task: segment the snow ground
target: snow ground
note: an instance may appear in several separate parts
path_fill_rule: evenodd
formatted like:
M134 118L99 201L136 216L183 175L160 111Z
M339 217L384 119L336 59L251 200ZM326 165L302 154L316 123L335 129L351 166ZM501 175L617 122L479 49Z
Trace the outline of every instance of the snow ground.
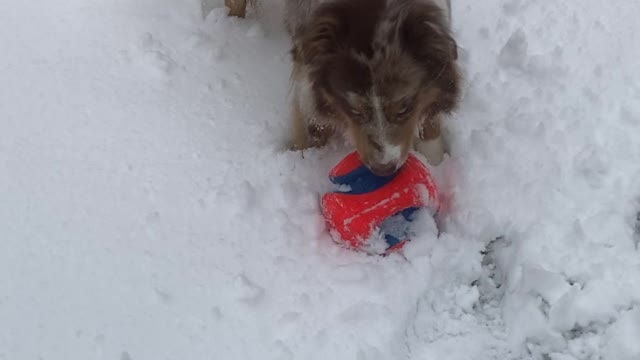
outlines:
M280 150L285 127L289 45L281 26L281 2L264 0L260 9L244 21L226 18L220 1L212 0L204 20L200 1L140 0L70 0L63 2L0 2L0 195L0 232L4 249L0 254L0 359L448 359L640 360L640 261L638 256L640 193L640 69L637 65L640 3L631 0L564 2L512 0L454 0L454 21L466 78L464 105L448 123L453 155L435 171L450 205L437 237L434 222L425 218L419 230L421 236L406 248L406 257L375 258L340 249L330 241L318 211L318 196L331 187L324 174L350 149L339 143L301 156Z

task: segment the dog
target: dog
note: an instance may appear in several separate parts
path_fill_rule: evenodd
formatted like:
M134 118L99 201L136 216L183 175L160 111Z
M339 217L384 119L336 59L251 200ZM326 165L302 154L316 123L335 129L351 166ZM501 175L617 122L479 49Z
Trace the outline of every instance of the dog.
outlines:
M365 165L375 174L383 176L391 174L401 167L412 148L424 155L431 164L437 165L442 161L445 149L441 133L441 119L455 109L459 101L460 75L457 63L457 45L450 32L450 3L446 0L286 0L286 26L293 42L292 55L291 148L297 150L323 146L337 132L349 135Z
M401 168L412 149L424 155L431 164L436 165L442 161L445 150L441 132L441 120L456 108L459 100L461 78L457 63L457 45L450 32L450 0L285 0L285 26L292 40L292 57L289 149L298 150L324 146L337 133L345 134L351 139L363 162L374 174L382 176L390 174ZM246 4L245 0L226 0L232 2Z

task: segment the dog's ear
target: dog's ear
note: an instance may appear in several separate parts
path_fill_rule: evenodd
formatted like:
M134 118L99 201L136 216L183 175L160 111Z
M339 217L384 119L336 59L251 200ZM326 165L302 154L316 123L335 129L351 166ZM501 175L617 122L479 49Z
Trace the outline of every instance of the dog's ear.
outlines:
M422 4L412 6L406 11L403 21L398 31L404 48L416 58L421 63L437 65L442 65L457 60L457 44L450 34L449 29L446 23L447 18L445 14L438 6L431 4Z
M345 32L345 26L336 12L336 9L332 6L324 6L318 10L311 23L304 33L299 44L301 58L304 64L316 64L337 53L338 49L341 32Z

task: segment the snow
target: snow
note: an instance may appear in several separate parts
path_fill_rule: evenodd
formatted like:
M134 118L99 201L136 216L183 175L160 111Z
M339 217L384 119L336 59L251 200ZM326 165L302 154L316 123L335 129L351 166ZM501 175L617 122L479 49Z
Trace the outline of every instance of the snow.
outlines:
M0 4L0 191L0 232L4 249L0 255L0 359L455 359L640 359L640 259L638 255L640 195L640 70L637 66L640 3L585 0L579 3L511 0L453 1L453 22L466 80L462 107L447 123L452 155L433 171L443 196L443 215L435 222L425 215L413 231L419 235L400 254L382 258L344 250L332 242L319 213L319 196L332 187L325 174L351 149L339 140L324 149L295 153L285 152L288 78L288 41L282 27L282 2L267 0L245 20L227 18L222 1L116 0L112 1L70 0L63 2L5 2Z

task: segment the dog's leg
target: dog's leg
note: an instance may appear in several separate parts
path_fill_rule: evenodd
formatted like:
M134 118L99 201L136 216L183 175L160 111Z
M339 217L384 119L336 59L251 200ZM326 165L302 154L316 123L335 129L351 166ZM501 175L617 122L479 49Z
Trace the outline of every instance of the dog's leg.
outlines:
M299 96L297 92L293 94L293 98L290 104L290 132L291 130L289 145L290 150L302 150L311 147L307 133L307 128L305 119L302 110L300 109Z
M238 17L243 18L245 17L246 13L247 0L225 0L225 5L230 9L229 14L229 16L234 16Z
M445 15L449 23L451 23L451 0L435 0L435 2L445 13Z
M332 135L335 133L334 127L329 124L318 123L309 118L300 107L297 97L295 95L291 105L291 122L290 126L291 132L291 137L289 147L292 150L302 150L313 147L321 147L327 144Z
M324 146L335 132L335 128L332 123L324 121L321 118L315 117L312 109L316 108L310 103L313 101L310 91L310 85L307 80L303 77L300 65L295 62L295 52L294 54L294 63L291 76L293 81L293 91L290 106L290 135L289 148L292 150L302 150L313 147L320 147Z
M440 164L444 158L445 150L445 146L440 127L441 119L441 115L437 115L430 119L426 119L421 125L419 131L419 137L415 146L417 152L425 156L430 164L435 166Z

